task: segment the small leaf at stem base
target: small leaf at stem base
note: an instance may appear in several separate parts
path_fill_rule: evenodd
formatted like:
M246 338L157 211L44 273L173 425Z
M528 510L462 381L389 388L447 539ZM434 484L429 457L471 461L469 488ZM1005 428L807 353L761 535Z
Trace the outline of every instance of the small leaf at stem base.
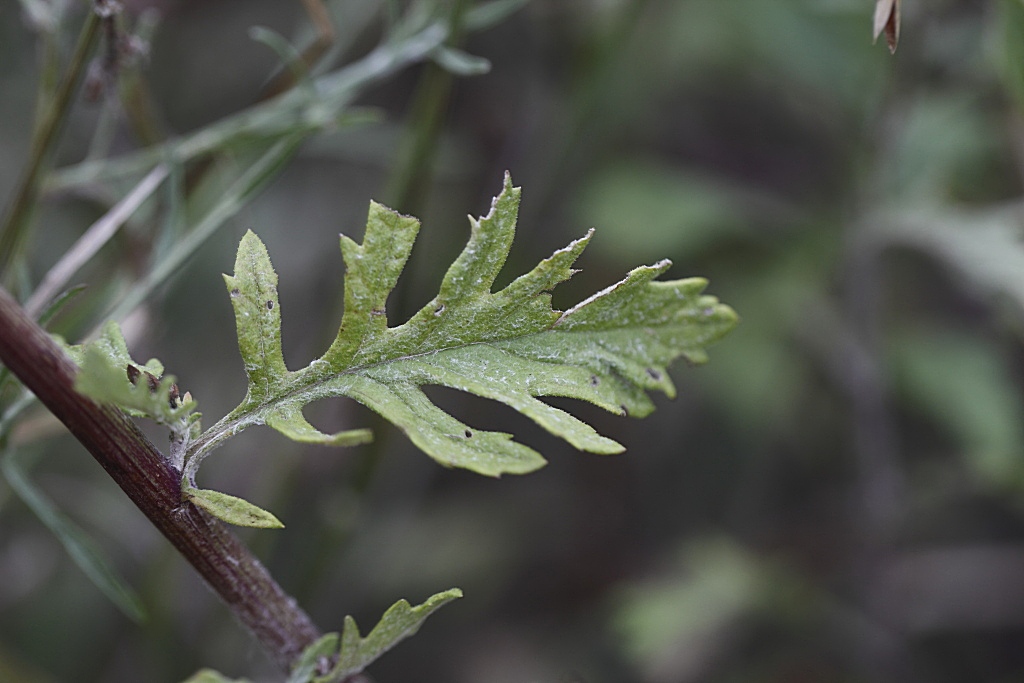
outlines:
M873 35L875 42L884 31L889 49L891 53L895 52L898 44L900 29L900 0L876 0L876 6L874 16L874 30Z
M184 492L185 498L193 504L225 522L238 526L258 528L284 528L283 523L271 513L243 499L220 492L206 489L187 488Z

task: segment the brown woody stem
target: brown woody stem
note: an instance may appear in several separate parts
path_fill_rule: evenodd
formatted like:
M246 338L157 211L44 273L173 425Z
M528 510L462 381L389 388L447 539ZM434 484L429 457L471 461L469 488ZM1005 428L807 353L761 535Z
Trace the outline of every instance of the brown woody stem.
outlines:
M25 313L7 291L0 287L0 360L78 439L138 507L187 560L249 630L283 671L288 671L300 653L321 635L311 620L279 586L255 556L224 525L180 498L180 476L120 409L96 403L73 389L77 367L49 335Z

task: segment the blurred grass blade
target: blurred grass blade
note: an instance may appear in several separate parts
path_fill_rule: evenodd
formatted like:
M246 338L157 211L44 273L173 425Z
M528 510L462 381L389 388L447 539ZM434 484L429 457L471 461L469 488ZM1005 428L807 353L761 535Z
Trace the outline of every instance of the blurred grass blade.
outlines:
M45 327L49 321L61 311L72 300L86 289L86 285L79 285L65 291L54 298L38 317L38 323ZM9 405L0 419L0 439L2 439L9 423L22 409L35 400L33 395L28 391L14 403ZM13 377L6 366L0 366L0 393Z
M464 20L464 25L466 29L475 31L490 28L500 23L506 18L528 4L529 0L494 0L494 1L481 4L467 11Z
M81 284L70 288L57 295L43 310L38 317L38 323L42 326L44 326L66 307L69 303L87 288L87 285Z
M275 143L265 152L225 191L220 199L203 217L193 230L183 237L177 244L128 294L106 318L123 319L153 292L158 287L170 279L192 255L196 253L209 238L267 185L289 161L305 137L305 131L301 131L286 136Z
M276 139L285 134L308 134L329 126L336 126L345 109L364 87L388 77L406 66L423 60L449 36L444 22L436 22L398 43L385 43L354 63L316 79L313 89L295 89L163 145L154 146L110 160L88 161L59 170L50 175L46 187L47 191L59 191L85 184L92 184L143 172L160 161L184 162L232 145L240 140Z
M556 252L500 290L491 291L513 243L521 195L508 174L487 215L470 219L470 238L461 254L446 271L437 295L404 323L390 328L383 312L412 251L420 226L419 221L371 201L362 244L342 235L340 246L345 263L344 312L337 336L324 355L299 371L289 371L283 356L278 278L265 246L251 230L240 241L233 274L224 276L235 314L239 348L250 383L245 398L237 408L189 445L184 475L191 483L201 462L221 441L251 425L266 425L300 442L346 445L367 441L365 430L323 434L305 420L301 410L312 401L346 395L385 417L428 455L447 467L463 467L483 475L524 474L545 465L545 458L508 434L471 428L431 401L421 386L445 386L504 403L581 450L598 454L616 454L625 449L580 419L539 399L545 395L582 399L616 414L644 417L655 409L649 390L676 396L667 367L681 356L695 364L707 360L705 348L727 334L738 322L735 312L703 292L708 282L700 278L655 280L672 265L667 260L633 269L621 280L564 311L552 310L550 291L577 272L571 267L590 241L593 230Z
M1024 2L1020 0L1002 0L998 7L999 11L997 23L1001 34L996 42L997 59L1001 70L1004 84L1016 101L1018 110L1024 107Z
M121 579L100 550L84 531L58 510L46 496L30 481L12 453L8 450L0 460L0 469L14 492L32 510L42 523L54 533L74 562L107 598L125 615L137 622L145 621L145 613L141 601L131 588Z
M202 668L182 683L248 683L248 679L233 679L227 677L215 670L207 668Z
M994 302L1003 293L1014 301L1018 310L1024 310L1024 246L1021 227L1024 220L1024 203L1018 201L976 210L945 206L910 209L879 215L870 222L871 230L868 235L882 247L901 245L917 249L943 262L960 274L967 291L979 292Z
M62 3L46 2L42 0L20 0L25 21L36 30L49 33L55 32L59 26L64 7Z
M161 164L156 167L127 195L91 226L85 232L48 272L27 302L25 308L30 315L36 316L82 266L86 264L117 232L137 209L150 197L168 175L167 165Z
M294 83L308 90L315 96L315 87L307 66L298 50L280 34L268 28L260 26L254 26L249 29L249 36L255 41L259 42L273 50L281 61L283 66L291 73Z
M21 172L21 176L0 219L0 275L8 278L7 267L18 264L21 250L30 230L32 216L39 196L43 178L50 167L53 153L71 109L71 101L85 75L86 63L99 37L99 20L96 12L90 11L86 16L66 71L61 78L60 83L53 95L41 110L32 135L29 159Z
M490 60L470 54L460 50L446 46L439 46L431 55L434 62L447 71L457 76L472 76L485 74L489 72L491 68Z
M933 326L912 326L894 335L888 346L887 365L891 367L895 385L917 413L931 420L936 429L953 437L967 470L978 482L996 492L1019 492L1024 481L1024 460L1020 456L1024 446L1024 406L1012 374L1007 372L1008 359L998 345L981 335Z

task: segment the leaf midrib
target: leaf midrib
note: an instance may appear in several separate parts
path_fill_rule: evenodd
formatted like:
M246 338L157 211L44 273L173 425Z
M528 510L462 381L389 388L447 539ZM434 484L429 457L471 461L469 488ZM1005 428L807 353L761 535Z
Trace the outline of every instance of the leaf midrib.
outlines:
M606 332L633 326L624 326L600 330L555 330L559 318L545 329L521 335L511 335L438 348L416 353L397 356L383 360L351 367L319 376L312 370L313 364L322 359L318 358L301 370L289 371L285 383L291 386L284 392L267 401L251 405L246 400L193 442L194 447L188 454L189 459L204 454L227 435L237 434L248 426L265 423L252 419L259 414L269 414L279 407L300 399L316 385L321 385L347 375L354 375L366 373L375 368L446 352L452 352L479 345L493 345L503 342L519 340L555 331L567 334L579 333ZM325 397L315 396L304 402L303 406ZM242 414L229 420L233 414L244 409ZM555 363L538 358L538 362ZM653 327L665 327L665 323Z

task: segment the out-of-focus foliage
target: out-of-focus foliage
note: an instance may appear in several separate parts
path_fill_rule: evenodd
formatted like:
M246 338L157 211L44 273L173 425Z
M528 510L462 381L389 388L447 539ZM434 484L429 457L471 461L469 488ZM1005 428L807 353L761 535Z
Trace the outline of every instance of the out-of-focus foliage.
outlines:
M705 366L676 374L679 396L641 423L570 406L629 450L610 459L582 458L507 409L428 387L428 397L466 423L512 433L550 457L550 466L527 478L491 481L435 467L395 437L346 453L295 445L271 433L241 436L203 470L211 486L272 503L289 527L255 543L270 568L325 627L348 613L367 624L398 596L459 584L467 596L369 669L377 680L638 682L730 681L1012 681L1024 676L1024 515L1022 502L1022 223L1024 3L1019 0L904 0L898 52L872 42L874 4L868 0L536 0L485 33L466 35L461 47L492 62L489 74L456 80L425 205L400 208L423 218L424 230L387 309L394 324L425 305L465 241L463 216L482 212L506 168L525 189L519 237L499 286L593 225L597 234L557 307L601 288L638 260L672 258L671 277L700 273L744 320ZM49 439L30 475L93 537L139 593L152 625L137 630L103 599L17 499L0 489L0 675L15 680L181 680L204 665L261 680L245 637L96 469L65 439ZM337 233L360 230L368 198L382 201L421 73L415 70L366 91L355 104L376 109L380 124L311 136L281 176L231 221L124 329L134 357L159 356L210 414L225 414L246 392L232 337L219 276L246 228L261 234L281 276L282 336L290 367L303 367L330 347L339 317ZM251 105L277 64L274 53L246 38L250 24L269 26L301 47L310 31L298 8L284 2L196 3L162 1L144 79L162 131L183 134ZM170 182L76 278L91 287L52 326L77 340L117 289L209 211L253 157L243 146L213 160L208 172L176 168ZM40 76L36 38L9 2L0 6L0 194L8 195L26 151L35 84ZM50 196L39 212L47 249L35 248L29 279L36 280L95 217L133 185ZM79 104L57 161L76 165L94 150L131 151L139 139L117 106ZM339 32L338 58L349 62L377 45L386 6L399 11L415 3L350 0L329 3ZM325 434L367 424L373 417L347 403L312 404L304 416ZM38 441L48 425L42 418L26 422L19 439Z

